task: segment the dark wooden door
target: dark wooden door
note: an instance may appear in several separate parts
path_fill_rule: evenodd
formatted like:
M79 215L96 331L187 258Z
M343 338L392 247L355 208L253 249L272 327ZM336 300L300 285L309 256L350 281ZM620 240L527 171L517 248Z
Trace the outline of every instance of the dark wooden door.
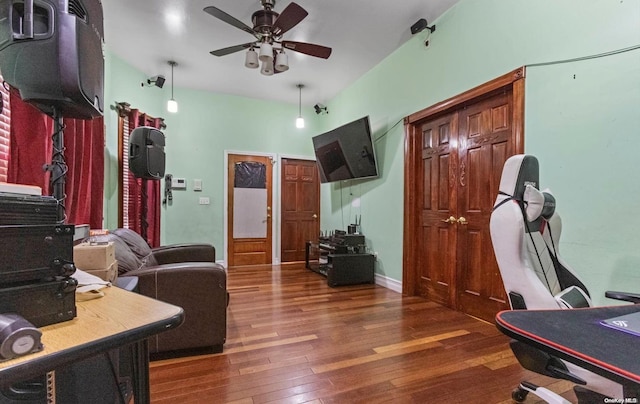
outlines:
M497 312L508 308L504 287L493 251L489 228L490 216L494 202L499 190L499 183L503 165L507 158L514 154L510 139L513 129L511 120L513 104L511 91L502 91L462 109L458 112L459 129L457 134L458 152L458 169L455 187L457 191L456 226L457 237L456 300L457 309L477 317L492 320Z
M319 196L320 192L318 170L315 161L292 159L282 159L281 195L281 262L305 261L305 245L306 241L318 239L320 228L320 207Z
M457 163L457 152L456 143L458 114L454 113L426 122L422 127L422 189L421 225L420 244L425 248L420 248L419 263L419 289L422 296L447 306L453 306L454 271L456 257L455 250L450 247L456 245L456 227L454 222L457 209L456 204L457 189L455 185L455 179Z
M418 241L412 245L416 252L413 259L419 269L416 274L417 293L429 299L491 322L497 312L508 308L505 291L493 251L489 229L491 211L497 194L503 165L507 158L516 153L514 118L513 88L503 87L475 97L458 106L419 120L408 131L420 140L414 145L421 148L419 162L416 166L416 208L420 225L416 232Z
M272 158L267 156L254 156L229 154L228 159L228 200L227 225L228 231L227 238L228 242L227 261L228 266L267 264L272 264L272 217L273 213L271 204L272 200ZM247 178L241 185L236 177L241 175ZM253 175L262 177L253 179Z

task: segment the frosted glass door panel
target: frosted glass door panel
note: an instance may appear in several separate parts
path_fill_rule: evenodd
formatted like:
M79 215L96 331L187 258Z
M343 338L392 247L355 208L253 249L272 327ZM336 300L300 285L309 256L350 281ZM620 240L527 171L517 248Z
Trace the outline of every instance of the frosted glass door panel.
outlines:
M265 238L267 235L267 219L266 215L267 209L267 189L241 188L235 188L234 202L233 238Z

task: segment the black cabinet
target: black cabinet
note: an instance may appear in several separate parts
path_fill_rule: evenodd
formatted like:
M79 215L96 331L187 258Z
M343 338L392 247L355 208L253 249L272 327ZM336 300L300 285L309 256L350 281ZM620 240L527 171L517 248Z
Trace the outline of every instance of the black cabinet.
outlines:
M350 285L366 283L374 283L374 258L373 254L368 254L329 254L327 258L327 282L329 286L333 286Z
M306 242L306 267L315 272L327 277L327 285L332 286L352 285L375 282L374 267L375 258L373 254L363 253L334 254L335 248L329 245L310 242Z

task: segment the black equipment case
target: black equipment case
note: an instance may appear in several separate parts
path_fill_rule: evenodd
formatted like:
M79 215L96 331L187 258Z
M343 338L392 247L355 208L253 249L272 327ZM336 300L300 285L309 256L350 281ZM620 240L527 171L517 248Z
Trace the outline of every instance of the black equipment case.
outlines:
M48 196L26 195L0 192L0 225L32 225L57 224L58 203L54 197Z
M36 327L40 327L73 319L77 314L75 302L75 292L78 281L74 278L64 278L51 281L45 281L17 286L0 288L0 313L17 313Z
M69 276L75 272L75 266L73 262L73 238L75 230L75 225L55 225L0 226L0 241L5 248L0 257L0 288L17 282L38 281L59 276Z

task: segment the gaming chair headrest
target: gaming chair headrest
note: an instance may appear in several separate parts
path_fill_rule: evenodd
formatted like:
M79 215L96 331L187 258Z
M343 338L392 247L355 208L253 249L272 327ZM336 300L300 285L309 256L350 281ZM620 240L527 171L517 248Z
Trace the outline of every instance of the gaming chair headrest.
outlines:
M504 165L501 178L499 190L501 193L512 196L516 200L523 200L525 190L527 183L537 189L539 185L539 165L536 156L520 154L508 158Z
M524 202L527 219L530 222L534 222L541 216L548 219L552 216L555 210L555 198L548 190L542 191L538 190L539 184L539 166L537 158L531 155L520 154L510 157L505 163L503 168L499 190L504 195L509 195L515 200Z
M555 198L548 189L541 191L528 184L525 189L524 196L525 208L528 222L533 222L541 217L548 220L552 217L555 211Z

